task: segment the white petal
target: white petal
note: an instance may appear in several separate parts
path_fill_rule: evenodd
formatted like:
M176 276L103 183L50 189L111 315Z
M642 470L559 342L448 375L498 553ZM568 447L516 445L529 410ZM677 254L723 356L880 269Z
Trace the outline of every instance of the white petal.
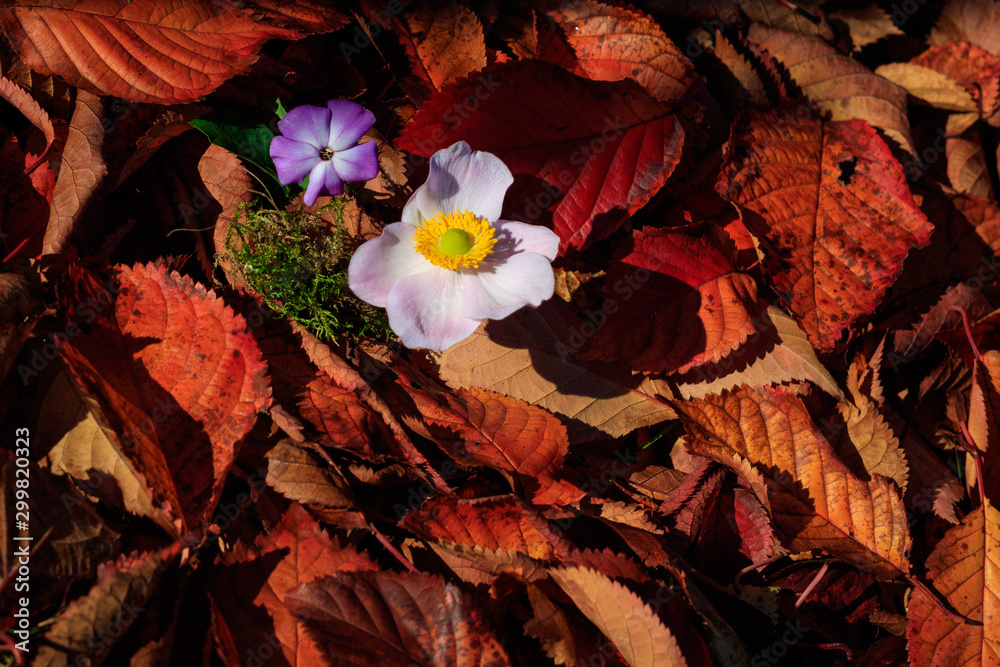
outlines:
M416 230L415 226L405 223L393 223L386 226L381 235L362 244L354 253L348 266L348 285L358 298L378 307L386 307L389 292L395 283L404 276L425 272L435 267L414 249L413 235Z
M456 271L435 267L430 271L400 278L390 291L386 308L390 327L408 348L424 348L441 351L465 339L475 331L481 321L466 318L462 313L462 294L467 277Z
M438 151L431 157L428 180L416 189L404 208L401 220L418 226L442 212L449 214L456 210L467 210L492 222L499 218L505 193L513 182L512 174L500 158L490 153L479 151L472 152L467 142L460 141L448 148Z
M560 241L559 236L546 227L520 222L504 220L499 220L492 224L497 233L497 243L494 247L494 260L500 260L505 259L515 253L526 252L536 253L543 256L552 261L556 258Z
M467 280L463 295L463 314L470 319L503 319L525 305L537 306L553 296L554 288L554 275L548 259L540 254L528 252L513 255L504 261L481 263L479 269L465 276Z

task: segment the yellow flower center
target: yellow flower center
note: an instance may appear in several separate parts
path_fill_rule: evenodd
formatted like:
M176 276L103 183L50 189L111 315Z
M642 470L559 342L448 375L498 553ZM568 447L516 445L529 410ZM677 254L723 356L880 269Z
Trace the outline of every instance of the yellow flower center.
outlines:
M463 268L477 268L480 262L490 255L496 242L494 230L487 220L478 217L470 211L456 211L450 214L440 213L435 217L424 222L414 234L415 250L436 266L452 270Z

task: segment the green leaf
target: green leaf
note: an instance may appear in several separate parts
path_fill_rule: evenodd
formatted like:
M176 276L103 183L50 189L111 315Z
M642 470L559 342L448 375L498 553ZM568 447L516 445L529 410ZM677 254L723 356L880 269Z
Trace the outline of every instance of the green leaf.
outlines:
M263 124L249 126L203 119L190 120L190 124L207 136L212 143L232 152L270 176L277 182L278 176L269 152L270 144L275 135L270 128Z

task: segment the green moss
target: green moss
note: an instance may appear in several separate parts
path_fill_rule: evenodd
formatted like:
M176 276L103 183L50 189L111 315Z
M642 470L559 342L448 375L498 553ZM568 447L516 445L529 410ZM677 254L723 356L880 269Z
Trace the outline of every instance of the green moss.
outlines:
M333 229L325 219L307 212L287 212L239 207L226 239L226 251L222 256L230 260L252 289L266 298L271 307L298 322L320 339L330 340L343 332L385 339L392 338L384 312L356 298L347 287L347 269L351 253L342 226L342 211L347 202L345 198L337 198L329 207L337 224Z

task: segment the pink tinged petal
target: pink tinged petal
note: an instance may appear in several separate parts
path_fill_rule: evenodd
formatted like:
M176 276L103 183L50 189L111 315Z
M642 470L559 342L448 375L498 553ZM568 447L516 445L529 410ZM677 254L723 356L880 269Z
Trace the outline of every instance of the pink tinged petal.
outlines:
M413 236L417 228L407 223L393 223L386 226L380 236L364 243L354 253L348 266L348 285L358 298L378 307L386 307L389 292L395 283L402 277L429 271L436 267L415 250Z
M503 319L525 305L537 306L553 296L554 288L554 275L548 259L542 255L528 252L515 254L503 262L483 262L475 273L468 274L463 295L463 315L473 319Z
M286 114L278 123L278 127L281 134L290 139L301 141L313 145L317 150L329 146L331 112L328 108L309 105L302 105L289 110Z
M373 114L362 106L347 100L332 100L326 104L331 114L329 124L329 141L327 145L335 151L345 150L355 145L358 141L375 124L375 118Z
M341 179L345 182L363 182L376 178L379 168L376 141L367 141L349 149L335 152L332 160L334 168Z
M322 160L310 171L309 184L303 196L303 202L308 206L312 206L320 195L338 195L343 193L343 184L333 167L332 162L328 160Z
M465 141L460 141L448 148L438 151L431 157L429 174L426 182L417 188L403 209L402 221L418 225L442 212L449 214L456 210L467 210L492 222L499 218L505 193L513 182L511 173L504 163L495 155L480 151L473 152Z
M400 278L389 292L386 308L390 327L407 347L443 350L465 339L475 331L481 321L466 318L462 313L462 294L466 276L454 271L435 267L430 271Z
M516 253L527 252L540 254L552 262L556 257L560 241L559 236L549 229L541 226L514 221L499 220L492 225L496 231L497 241L492 258L494 261L505 259Z
M320 160L319 149L308 143L291 139L281 136L275 136L270 145L270 154L275 164L279 180L284 185L301 182Z

